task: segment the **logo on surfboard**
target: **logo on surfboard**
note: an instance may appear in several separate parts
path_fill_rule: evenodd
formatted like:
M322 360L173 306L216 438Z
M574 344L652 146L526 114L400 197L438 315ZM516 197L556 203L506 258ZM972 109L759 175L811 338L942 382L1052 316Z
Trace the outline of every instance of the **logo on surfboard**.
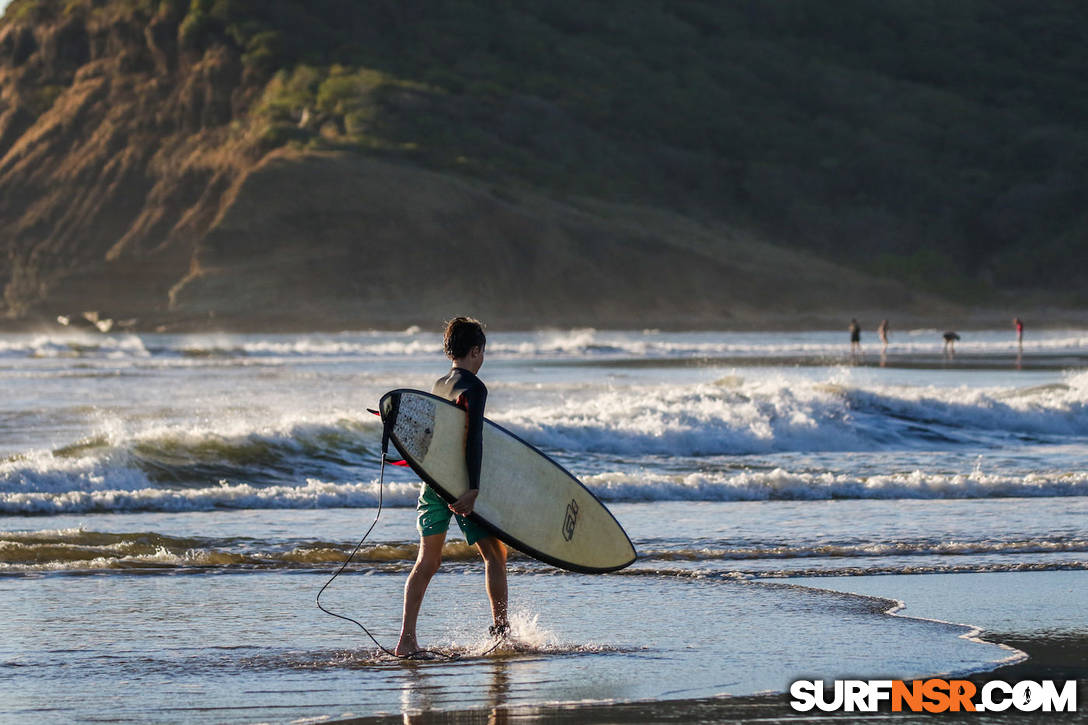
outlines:
M572 539L577 521L579 507L576 501L572 499L566 508L566 512L562 529L563 538L568 542Z

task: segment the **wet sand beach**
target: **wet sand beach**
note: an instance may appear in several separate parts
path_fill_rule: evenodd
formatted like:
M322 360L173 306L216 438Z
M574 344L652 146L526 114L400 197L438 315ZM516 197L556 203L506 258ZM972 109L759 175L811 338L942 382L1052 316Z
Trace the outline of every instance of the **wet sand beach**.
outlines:
M991 680L1014 682L1022 680L1078 680L1078 713L965 713L919 714L902 712L852 713L799 713L791 708L786 694L602 704L572 704L531 707L496 708L338 719L330 722L340 725L410 723L418 725L500 725L504 723L570 723L574 725L603 725L615 723L714 723L734 722L755 723L798 722L868 722L917 723L952 722L985 725L992 723L1035 723L1084 722L1084 703L1088 701L1088 664L1085 659L1088 648L1088 635L1069 637L1028 636L1009 633L986 635L989 640L1015 647L1029 655L1027 660L992 671L964 677L980 687Z
M786 694L741 697L598 704L573 704L532 707L497 708L339 719L330 721L341 725L399 723L466 725L513 723L570 723L578 725L603 725L607 723L701 723L746 722L752 723L807 722L830 719L842 722L869 721L889 721L897 723L966 722L983 724L996 722L1029 723L1079 722L1085 719L1083 712L1066 714L1009 712L1003 713L925 714L880 712L871 714L853 713L798 713L791 708ZM965 677L980 687L991 680L1014 682L1024 680L1078 680L1078 706L1088 701L1088 636L1031 636L1004 633L985 635L988 640L1014 647L1028 654L1027 660L991 671Z

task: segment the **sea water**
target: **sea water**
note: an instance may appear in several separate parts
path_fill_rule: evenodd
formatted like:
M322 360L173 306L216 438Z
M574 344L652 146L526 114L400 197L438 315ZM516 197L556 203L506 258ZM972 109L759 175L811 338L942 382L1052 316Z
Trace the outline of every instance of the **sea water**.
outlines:
M409 470L387 469L379 489L380 421L365 410L392 387L427 388L446 369L437 333L411 331L296 335L9 334L0 336L0 636L0 718L64 721L100 718L200 722L240 722L570 702L684 698L783 691L794 678L844 675L906 677L985 670L1023 655L973 637L972 616L1038 618L1019 599L1002 609L999 586L963 584L945 598L919 589L918 619L883 614L899 606L895 590L871 584L920 573L966 582L1030 576L1044 599L1050 582L1068 588L1088 574L1088 331L1038 331L1019 348L1008 330L969 333L946 355L937 330L902 331L885 351L871 344L852 357L841 333L695 333L571 331L490 334L482 377L490 388L487 416L555 457L607 503L631 535L640 559L621 573L599 576L564 573L512 551L510 590L516 641L488 654L488 611L478 558L453 528L419 623L422 642L458 659L403 663L383 655L356 625L321 614L313 599L384 505L380 522L346 571L325 591L324 606L361 621L386 647L396 643L402 583L415 555L414 501L420 486Z

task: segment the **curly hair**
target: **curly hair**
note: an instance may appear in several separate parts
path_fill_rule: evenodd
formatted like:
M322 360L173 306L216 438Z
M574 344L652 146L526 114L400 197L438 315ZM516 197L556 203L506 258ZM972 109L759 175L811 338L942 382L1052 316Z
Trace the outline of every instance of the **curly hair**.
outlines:
M446 356L452 359L462 358L468 355L472 348L476 346L484 347L486 343L486 337L484 333L483 326L478 320L468 317L460 316L452 319L446 323L444 334L444 349Z

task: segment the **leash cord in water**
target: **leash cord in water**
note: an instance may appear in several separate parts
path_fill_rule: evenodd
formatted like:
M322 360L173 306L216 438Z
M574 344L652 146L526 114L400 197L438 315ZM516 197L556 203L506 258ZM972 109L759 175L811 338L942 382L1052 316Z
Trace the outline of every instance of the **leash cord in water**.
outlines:
M347 558L339 568L321 588L316 597L317 607L326 614L351 622L360 627L381 651L397 659L420 659L420 655L435 655L450 660L460 659L460 655L452 655L439 651L420 649L408 655L399 655L383 646L363 624L355 619L326 609L321 603L321 595L346 568L351 562L379 521L383 506L383 493L384 471L386 459L386 453L383 449L381 460L379 480L379 498L377 511L374 520ZM478 656L485 656L495 650L502 642L501 637L492 647Z

